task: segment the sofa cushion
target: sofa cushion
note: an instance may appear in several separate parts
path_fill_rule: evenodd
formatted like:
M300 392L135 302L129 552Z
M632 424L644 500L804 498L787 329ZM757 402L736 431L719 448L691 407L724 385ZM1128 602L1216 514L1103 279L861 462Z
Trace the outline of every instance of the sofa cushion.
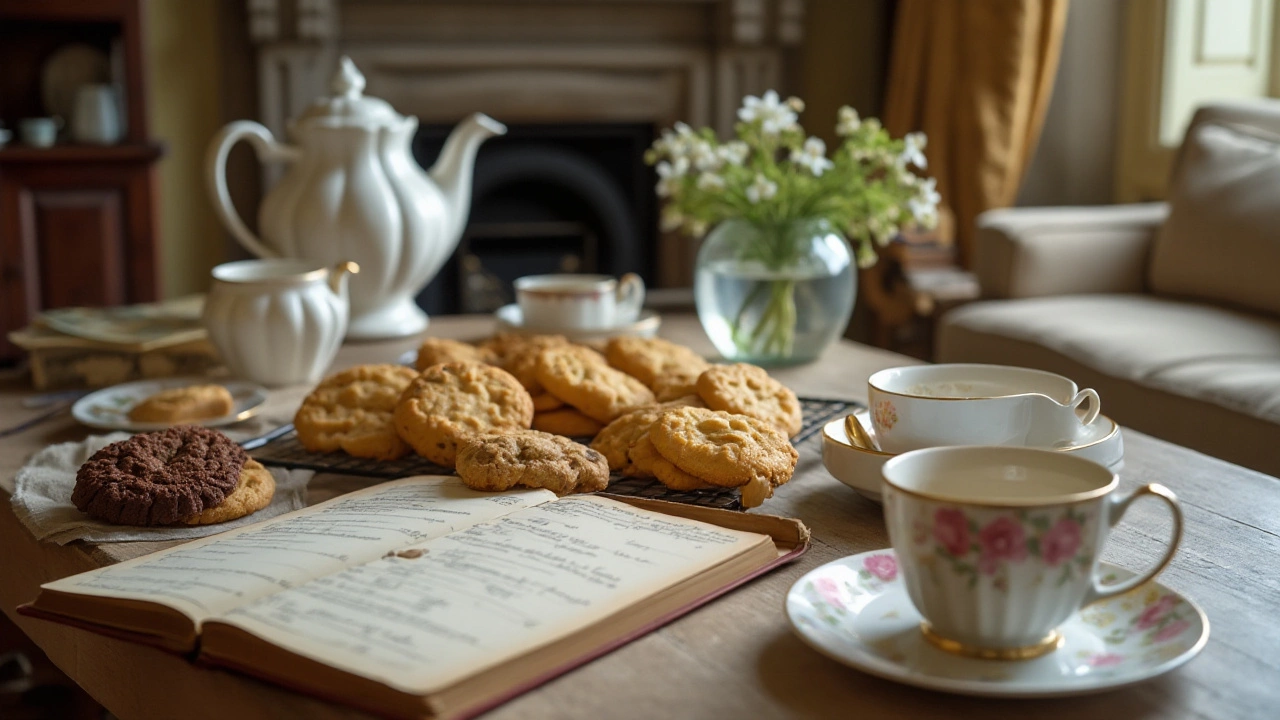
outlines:
M1280 315L1280 282L1276 282L1280 264L1280 137L1259 130L1216 124L1206 124L1193 128L1186 137L1169 191L1170 215L1153 245L1149 277L1151 288L1156 292L1218 301Z
M1027 366L1060 373L1100 392L1103 412L1124 425L1274 475L1280 475L1280 455L1275 444L1280 435L1280 321L1264 316L1146 295L1080 295L967 304L945 315L938 331L936 359L941 362L981 362Z

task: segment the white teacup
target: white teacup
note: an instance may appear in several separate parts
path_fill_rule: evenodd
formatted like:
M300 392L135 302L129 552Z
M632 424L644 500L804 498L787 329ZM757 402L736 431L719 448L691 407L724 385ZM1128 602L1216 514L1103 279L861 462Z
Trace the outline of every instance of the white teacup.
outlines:
M1119 482L1113 472L1091 461L1043 449L1003 447L941 447L914 451L888 460L882 468L885 519L910 598L925 620L921 629L932 644L958 654L993 659L1035 658L1056 648L1062 639L1057 630L1079 607L1127 592L1154 578L1172 560L1182 533L1182 516L1177 500L1169 489L1153 483L1123 495L1115 492ZM1096 565L1110 531L1135 498L1145 495L1158 497L1170 506L1173 517L1172 537L1162 558L1151 570L1119 584L1103 587L1095 580Z
M32 147L43 148L54 146L58 131L61 125L61 120L54 117L36 117L34 118L25 118L19 121L19 129L24 144Z
M1062 375L1025 368L978 364L942 364L893 368L874 373L868 381L872 422L883 451L895 453L930 447L957 445L1005 445L1039 447L1060 447L1071 444L1085 426L1093 422L1100 412L1100 398L1093 389L1079 390L1074 382Z
M638 320L645 295L645 285L638 275L628 273L619 280L603 275L559 274L527 276L517 279L514 284L525 327L550 330L600 330L628 325Z

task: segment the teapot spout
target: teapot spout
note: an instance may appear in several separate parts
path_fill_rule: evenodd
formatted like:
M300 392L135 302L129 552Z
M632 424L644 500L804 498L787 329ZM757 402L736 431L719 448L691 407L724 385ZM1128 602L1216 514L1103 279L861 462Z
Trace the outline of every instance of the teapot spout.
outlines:
M507 133L506 126L481 113L475 113L454 128L447 140L437 161L427 173L443 192L450 219L450 233L448 237L456 239L461 233L466 221L470 205L474 162L480 144L488 138Z
M352 261L342 261L337 263L330 269L330 273L328 279L328 286L335 295L343 296L345 293L346 281L349 274L359 274L359 265Z

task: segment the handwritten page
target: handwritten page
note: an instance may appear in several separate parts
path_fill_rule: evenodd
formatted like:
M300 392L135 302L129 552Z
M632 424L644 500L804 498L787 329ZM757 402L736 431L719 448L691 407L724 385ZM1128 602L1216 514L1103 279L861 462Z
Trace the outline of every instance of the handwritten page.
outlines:
M496 494L469 490L455 477L419 477L390 482L353 493L255 525L180 546L174 549L49 583L42 587L60 591L155 602L178 609L197 623L241 604L377 558L392 550L436 538L527 507L555 499L555 495L543 489Z
M577 497L533 507L317 580L240 607L219 619L294 652L408 692L429 693L484 668L516 656L590 624L648 594L655 593L769 539L762 536L644 511L604 498Z

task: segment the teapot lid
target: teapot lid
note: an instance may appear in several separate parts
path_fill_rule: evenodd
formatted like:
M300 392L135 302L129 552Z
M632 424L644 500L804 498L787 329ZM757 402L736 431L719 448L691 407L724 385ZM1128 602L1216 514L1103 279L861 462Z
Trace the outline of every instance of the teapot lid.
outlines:
M296 119L300 123L314 120L331 119L335 124L385 126L404 120L385 100L362 95L367 81L349 57L344 55L340 60L338 68L331 79L330 85L333 95L319 98Z

